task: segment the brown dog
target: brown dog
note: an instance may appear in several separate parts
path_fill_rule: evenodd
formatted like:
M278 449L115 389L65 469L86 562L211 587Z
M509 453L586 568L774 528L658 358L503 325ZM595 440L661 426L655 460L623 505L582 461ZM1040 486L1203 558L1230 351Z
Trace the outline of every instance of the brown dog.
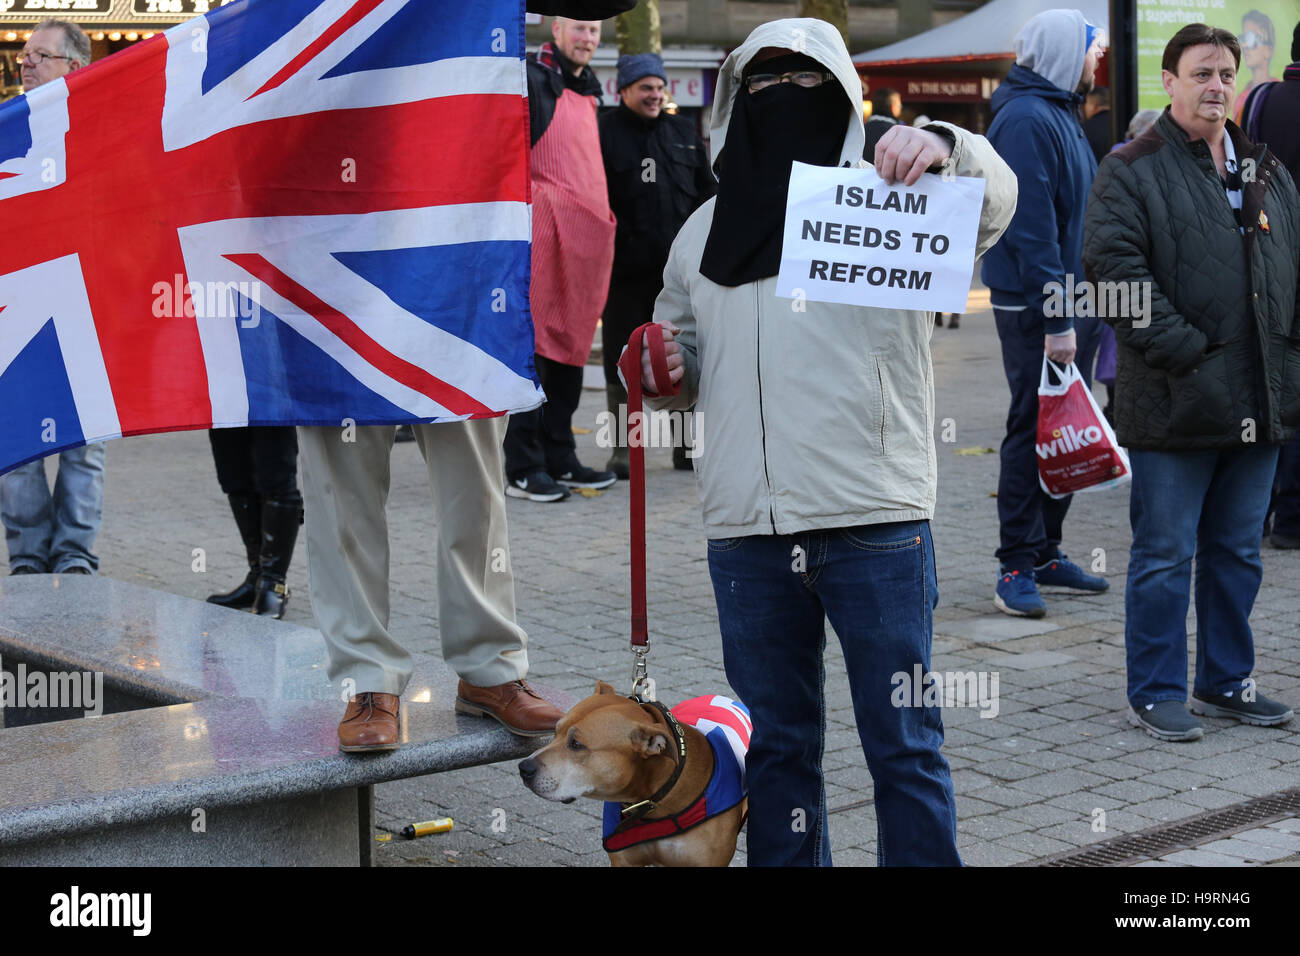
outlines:
M715 770L715 754L709 742L699 730L668 717L653 704L641 704L618 694L612 686L598 681L595 694L577 703L559 722L553 742L520 763L519 771L526 785L540 797L568 804L580 796L625 804L624 819L628 826L645 827L641 832L672 834L608 852L612 866L726 866L732 859L746 810L747 800L696 823ZM680 762L681 770L668 792L658 794L672 779Z

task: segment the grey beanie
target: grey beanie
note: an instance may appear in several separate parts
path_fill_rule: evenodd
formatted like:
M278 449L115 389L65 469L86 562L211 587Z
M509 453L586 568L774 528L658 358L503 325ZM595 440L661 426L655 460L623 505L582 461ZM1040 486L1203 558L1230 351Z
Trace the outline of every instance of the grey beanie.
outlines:
M668 83L661 56L654 53L621 55L617 63L617 85L620 90L648 76L655 76Z

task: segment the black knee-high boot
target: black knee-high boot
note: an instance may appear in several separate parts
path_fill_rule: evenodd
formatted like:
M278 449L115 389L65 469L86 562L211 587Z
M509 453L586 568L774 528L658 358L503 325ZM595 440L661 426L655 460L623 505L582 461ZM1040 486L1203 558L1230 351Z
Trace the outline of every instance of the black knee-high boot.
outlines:
M261 499L255 495L228 495L235 521L246 549L249 570L245 579L232 590L223 594L215 594L208 597L206 601L220 606L238 609L249 608L254 604L255 588L260 566L262 512Z
M299 500L279 499L267 499L262 502L261 517L261 543L256 589L252 610L254 614L268 615L278 619L283 617L289 595L286 578L303 513Z

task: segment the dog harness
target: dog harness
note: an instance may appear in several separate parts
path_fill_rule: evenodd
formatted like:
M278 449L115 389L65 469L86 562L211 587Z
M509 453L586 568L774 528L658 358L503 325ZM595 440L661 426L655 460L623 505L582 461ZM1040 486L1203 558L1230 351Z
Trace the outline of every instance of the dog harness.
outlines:
M606 802L604 809L603 846L607 852L615 852L640 844L682 833L739 804L745 797L745 757L749 744L752 725L748 710L739 702L723 696L703 696L684 701L670 712L680 723L692 726L704 735L714 754L714 769L702 794L680 813L664 818L623 820L625 805L617 802Z

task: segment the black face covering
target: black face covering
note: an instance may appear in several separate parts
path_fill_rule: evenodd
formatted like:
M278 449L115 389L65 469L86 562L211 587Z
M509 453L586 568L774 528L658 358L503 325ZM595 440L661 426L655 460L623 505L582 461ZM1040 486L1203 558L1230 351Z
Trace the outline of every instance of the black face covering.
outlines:
M743 83L737 93L720 162L718 193L711 228L701 260L701 274L723 286L737 286L779 273L788 185L792 161L833 167L838 164L847 127L850 104L842 87L834 77L816 88L800 88L788 81L751 94ZM807 55L793 54L765 61L745 72L781 74L802 68L829 72L825 66Z

